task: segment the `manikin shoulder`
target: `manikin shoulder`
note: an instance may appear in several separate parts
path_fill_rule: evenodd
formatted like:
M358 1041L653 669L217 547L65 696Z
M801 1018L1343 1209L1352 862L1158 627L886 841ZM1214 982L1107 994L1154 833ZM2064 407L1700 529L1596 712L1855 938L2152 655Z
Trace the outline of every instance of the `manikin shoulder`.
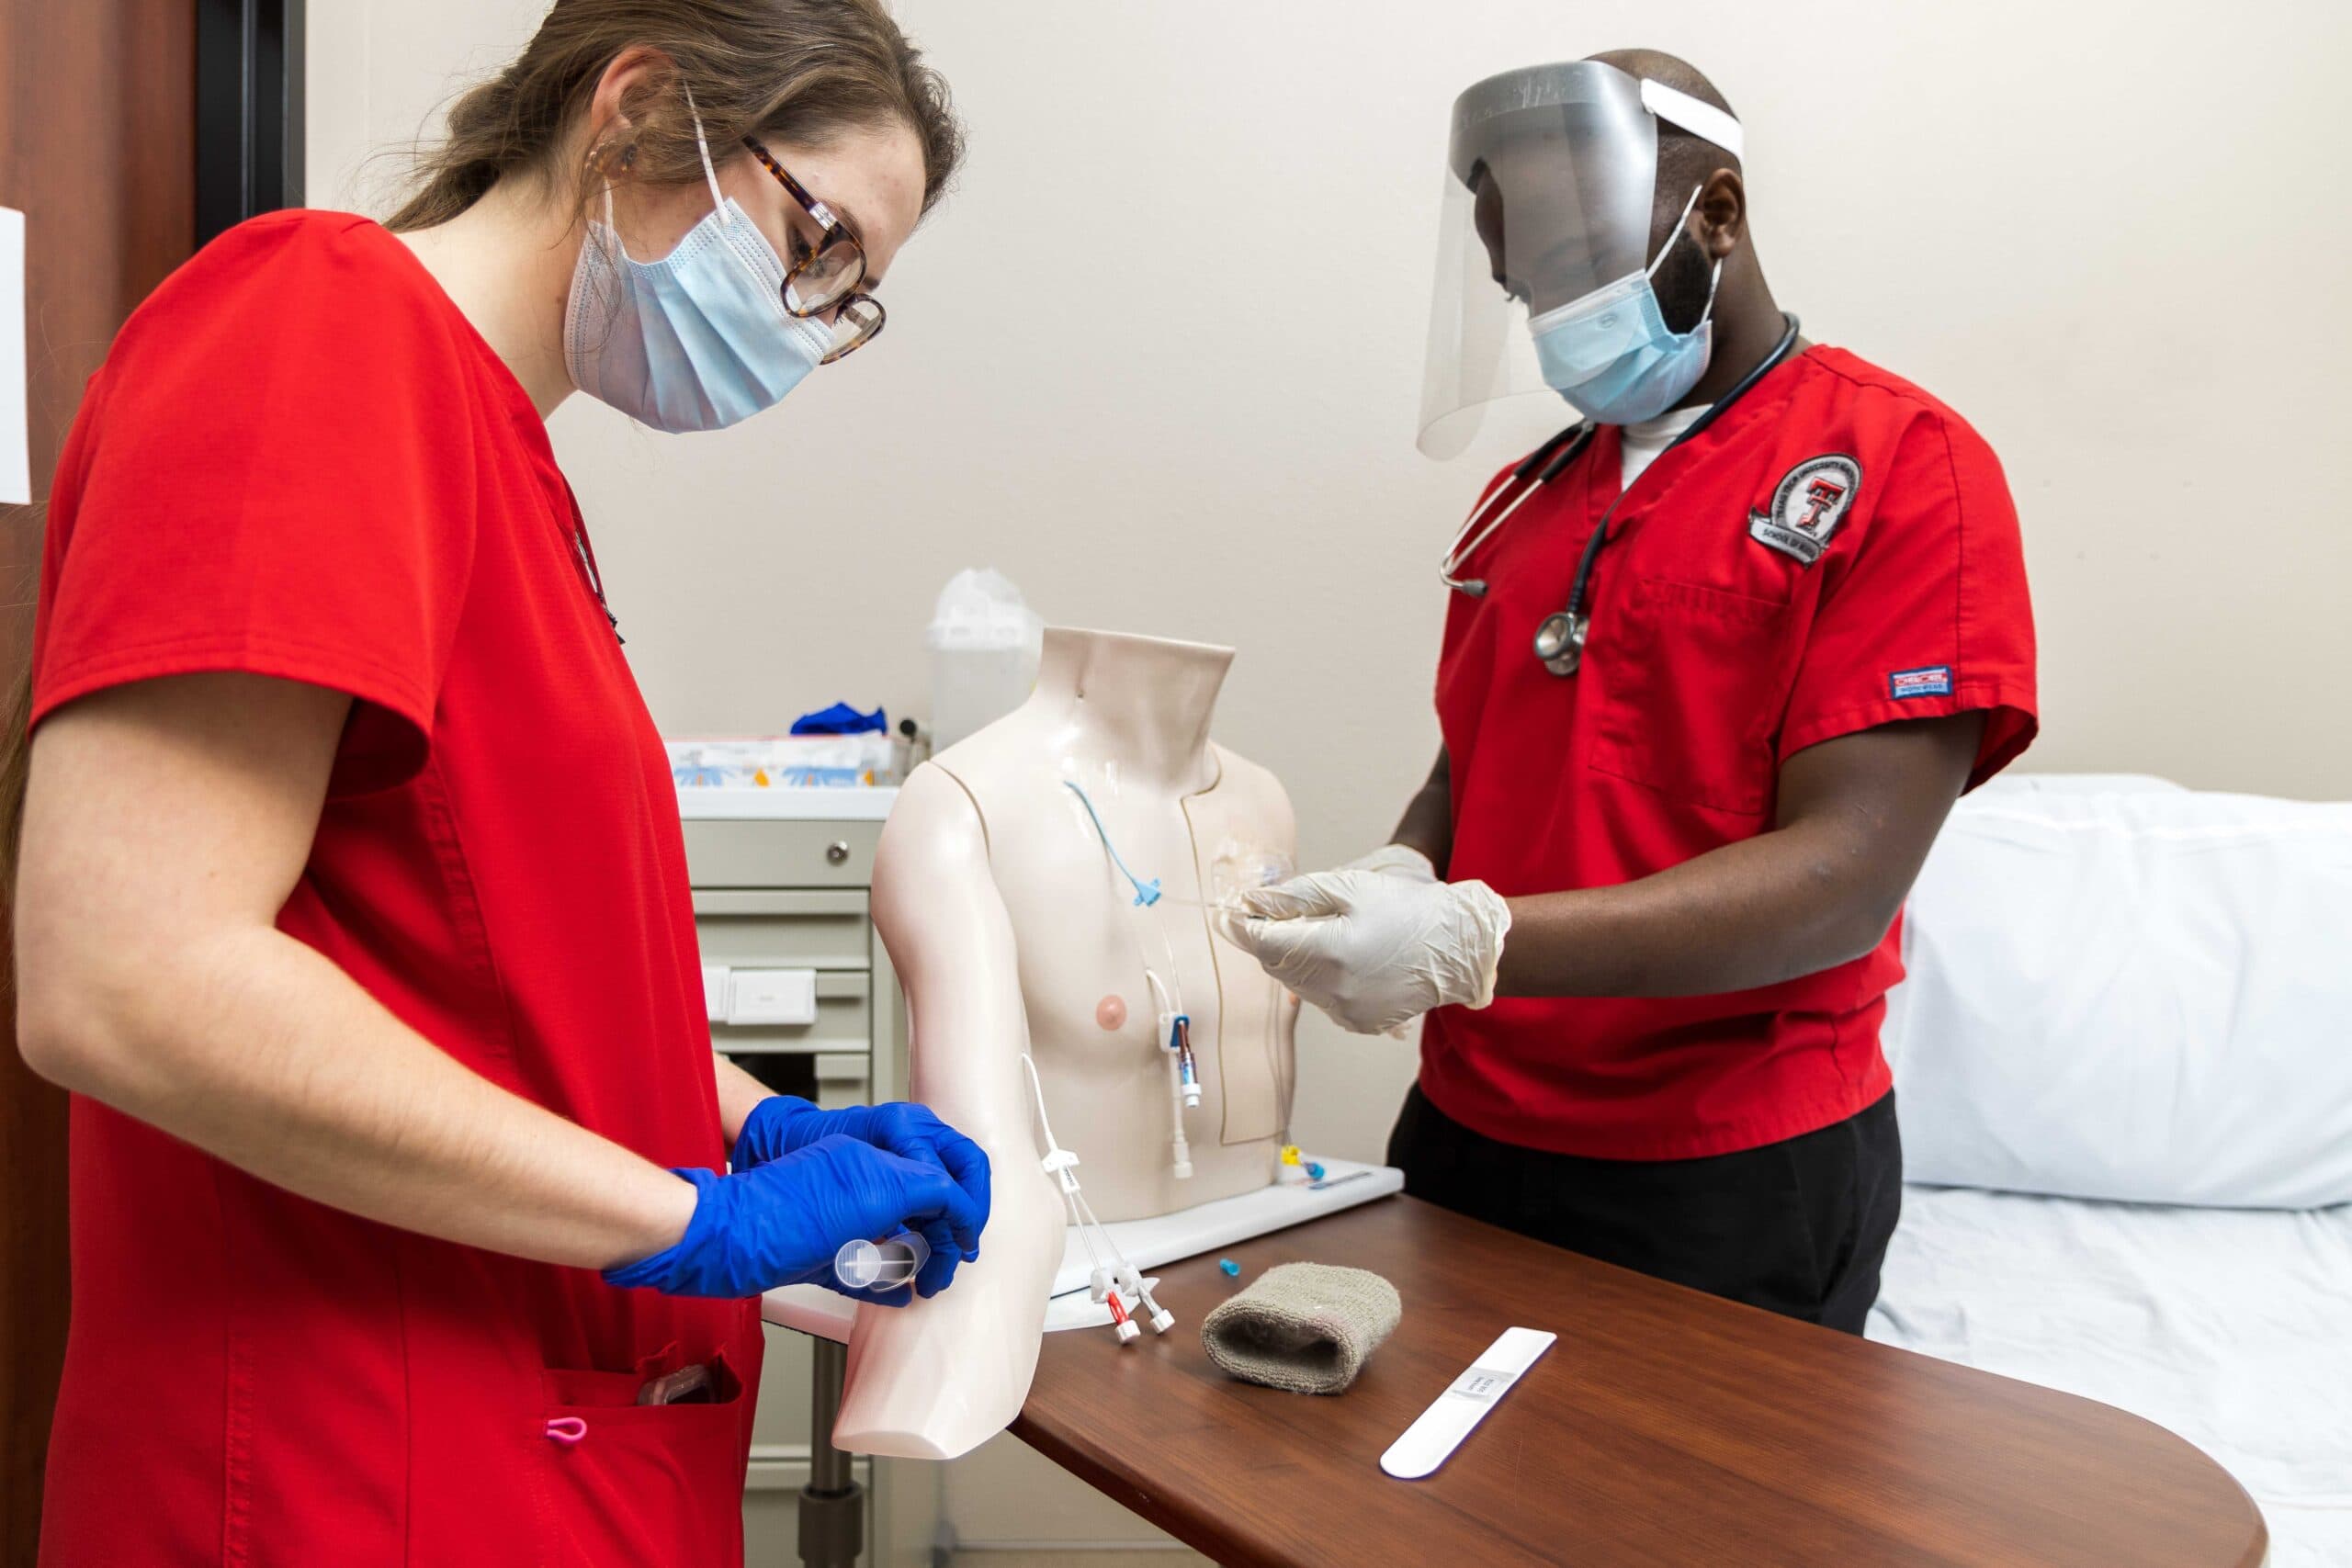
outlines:
M939 773L965 797L967 807L984 817L999 800L1018 800L1030 792L1049 788L1057 776L1050 761L1052 749L1048 736L1025 709L1018 709L938 753L917 775L928 771Z
M1268 792L1287 798L1280 781L1270 769L1247 758L1213 739L1209 748L1219 767L1219 787L1230 787L1255 792Z
M1215 793L1230 803L1235 811L1259 818L1285 840L1295 835L1295 812L1286 791L1273 772L1212 740L1211 750L1220 769Z
M901 791L883 837L886 850L894 835L909 838L918 824L925 825L927 836L960 825L978 834L981 856L986 857L989 814L1034 794L1040 799L1058 797L1059 773L1041 752L1035 739L1010 719L981 730L915 770ZM1209 748L1216 767L1216 782L1205 793L1227 811L1264 823L1270 830L1286 838L1295 832L1295 816L1287 793L1272 771L1213 740Z
M876 848L874 874L877 889L899 878L934 879L945 874L987 873L988 862L986 826L973 798L959 779L935 762L925 762L910 774L892 807Z

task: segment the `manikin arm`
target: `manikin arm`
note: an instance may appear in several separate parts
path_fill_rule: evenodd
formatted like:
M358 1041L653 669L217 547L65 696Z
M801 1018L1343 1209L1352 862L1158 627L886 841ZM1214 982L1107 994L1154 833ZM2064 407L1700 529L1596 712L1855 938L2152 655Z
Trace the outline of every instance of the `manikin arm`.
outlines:
M1029 1044L1012 929L989 865L986 831L978 808L961 784L935 765L918 769L903 789L877 848L873 887L873 917L907 993L910 1020L910 1094L981 1145L990 1159L995 1206L978 1255L942 1294L899 1310L862 1306L853 1331L843 1409L832 1438L838 1448L896 1457L948 1458L967 1450L1012 1422L1025 1399L1037 1356L1046 1295L1065 1242L1062 1216L1035 1139L1031 1102L1020 1059Z

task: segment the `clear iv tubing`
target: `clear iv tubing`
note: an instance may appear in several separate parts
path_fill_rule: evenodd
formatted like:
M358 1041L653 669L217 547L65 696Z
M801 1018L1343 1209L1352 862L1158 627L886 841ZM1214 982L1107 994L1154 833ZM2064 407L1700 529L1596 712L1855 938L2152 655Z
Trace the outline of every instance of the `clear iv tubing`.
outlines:
M1059 1152L1059 1145L1051 1130L1040 1078L1031 1056L1024 1051L1021 1059L1032 1085L1041 1129L1050 1155ZM1080 1217L1075 1190L1075 1181L1072 1178L1059 1183L1076 1227L1091 1263L1100 1269L1101 1260L1091 1239Z
M1045 1168L1056 1177L1090 1262L1094 1299L1108 1303L1118 1337L1124 1345L1141 1332L1132 1322L1117 1293L1122 1287L1132 1292L1148 1314L1155 1332L1164 1334L1174 1325L1174 1316L1158 1303L1139 1272L1130 1264L1086 1201L1072 1172L1078 1162L1075 1156L1061 1148L1051 1131L1040 1078L1032 1057L1025 1051L1020 1057L1032 1085L1040 1127L1049 1152ZM1106 1268L1094 1243L1097 1234L1111 1254L1116 1269Z
M1136 942L1137 959L1160 1007L1157 1031L1169 1031L1169 1038L1156 1042L1169 1057L1170 1168L1177 1179L1188 1179L1193 1172L1182 1121L1186 1107L1198 1104L1201 1095L1189 1042L1189 1018L1182 1002L1181 976L1171 940L1165 927L1147 916L1138 916L1153 925L1168 961L1169 979L1164 983L1143 953L1141 942ZM1136 890L1134 908L1148 909L1164 901L1204 909L1213 908L1204 901L1164 896L1159 879L1144 882L1124 863L1088 793L1074 780L1061 781L1080 800L1102 846L1120 874ZM1082 1199L1072 1193L1073 1219ZM1040 1117L1044 1101L1039 1089Z
M856 1239L844 1244L837 1252L834 1262L835 1278L847 1289L881 1292L910 1285L928 1258L931 1250L925 1238L914 1232L901 1232L885 1241Z

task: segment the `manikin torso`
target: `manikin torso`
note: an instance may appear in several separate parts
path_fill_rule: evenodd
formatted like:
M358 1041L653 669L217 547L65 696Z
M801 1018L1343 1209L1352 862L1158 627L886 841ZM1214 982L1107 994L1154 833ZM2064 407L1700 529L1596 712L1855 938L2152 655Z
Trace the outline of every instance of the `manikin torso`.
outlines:
M1288 1131L1296 1002L1212 930L1210 902L1295 849L1295 819L1279 782L1207 739L1229 649L1054 627L1046 632L1037 689L1023 707L943 754L909 780L876 852L873 918L910 994L911 1095L982 1144L991 1157L994 1208L979 1253L942 1296L903 1309L861 1308L854 1329L838 1447L909 1457L952 1457L1001 1429L1017 1414L1034 1371L1047 1287L1061 1257L1067 1213L1040 1161L1035 1102L1019 1056L1033 1055L1057 1141L1078 1155L1084 1195L1103 1222L1158 1214L1266 1186ZM1177 1176L1170 1060L1161 1047L1162 987L1189 1017L1202 1102L1182 1114L1191 1175ZM1119 857L1164 897L1140 908L1070 783L1084 790Z

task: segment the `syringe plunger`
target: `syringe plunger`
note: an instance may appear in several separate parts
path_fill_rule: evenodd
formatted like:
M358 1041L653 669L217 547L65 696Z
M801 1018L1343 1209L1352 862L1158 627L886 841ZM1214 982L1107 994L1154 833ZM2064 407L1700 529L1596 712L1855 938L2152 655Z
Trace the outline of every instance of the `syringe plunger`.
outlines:
M834 1268L837 1280L847 1289L885 1292L911 1283L930 1256L930 1247L921 1234L902 1232L882 1242L860 1239L846 1243L837 1251Z

